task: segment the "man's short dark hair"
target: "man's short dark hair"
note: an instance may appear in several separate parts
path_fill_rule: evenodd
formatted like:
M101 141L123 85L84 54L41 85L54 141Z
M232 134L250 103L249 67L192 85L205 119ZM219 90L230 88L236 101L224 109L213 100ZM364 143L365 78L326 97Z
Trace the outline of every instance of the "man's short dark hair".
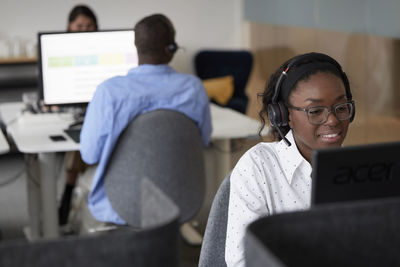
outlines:
M136 24L134 28L135 32L135 44L139 54L154 57L165 57L165 48L171 44L175 44L175 30L171 22L165 15L161 14L155 14L146 17L142 19Z

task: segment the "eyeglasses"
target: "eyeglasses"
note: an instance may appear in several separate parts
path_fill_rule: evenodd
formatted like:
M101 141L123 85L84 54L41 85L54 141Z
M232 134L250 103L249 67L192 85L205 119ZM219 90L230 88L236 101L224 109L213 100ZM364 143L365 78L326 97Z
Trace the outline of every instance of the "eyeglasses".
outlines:
M301 108L289 105L288 104L288 108L294 109L299 111L303 111L307 113L308 120L311 124L318 125L324 124L327 121L329 114L333 112L338 120L343 121L350 119L354 113L354 101L347 101L349 102L341 103L337 104L331 107L323 106L318 106L306 108Z

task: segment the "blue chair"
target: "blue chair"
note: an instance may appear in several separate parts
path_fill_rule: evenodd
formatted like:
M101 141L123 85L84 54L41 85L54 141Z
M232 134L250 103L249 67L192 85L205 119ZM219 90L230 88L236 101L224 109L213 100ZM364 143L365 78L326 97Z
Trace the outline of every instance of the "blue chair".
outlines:
M228 102L226 106L245 114L248 103L248 98L245 92L247 82L249 78L253 63L253 56L249 51L241 50L205 50L197 53L195 57L195 68L197 76L202 80L230 75L232 75L234 79L234 92L232 97Z

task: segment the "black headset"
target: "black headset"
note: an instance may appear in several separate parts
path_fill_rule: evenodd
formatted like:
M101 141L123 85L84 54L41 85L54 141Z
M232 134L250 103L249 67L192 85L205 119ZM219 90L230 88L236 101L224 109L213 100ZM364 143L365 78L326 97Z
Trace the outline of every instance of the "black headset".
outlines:
M178 45L174 42L169 44L168 43L167 49L173 54L177 51L178 47Z
M302 55L295 58L289 62L286 68L281 74L278 79L276 84L274 94L271 99L271 102L268 104L267 109L268 118L270 121L271 126L276 128L284 141L290 146L290 142L285 138L280 129L280 127L287 126L289 122L289 112L283 100L279 100L279 96L283 82L291 68L294 67L300 63L305 59L309 58L310 60L323 62L327 62L333 65L338 71L341 76L343 82L345 87L347 100L352 101L352 96L349 83L347 76L343 70L338 62L329 56L324 54L318 53L313 52ZM355 114L355 109L352 116L349 121L352 122L354 118Z
M172 40L172 42L167 45L167 48L169 52L173 54L177 51L178 47L178 46L174 40ZM169 33L170 36L173 36L172 31L173 33L173 30L170 24L163 20L161 22L165 28L166 28Z

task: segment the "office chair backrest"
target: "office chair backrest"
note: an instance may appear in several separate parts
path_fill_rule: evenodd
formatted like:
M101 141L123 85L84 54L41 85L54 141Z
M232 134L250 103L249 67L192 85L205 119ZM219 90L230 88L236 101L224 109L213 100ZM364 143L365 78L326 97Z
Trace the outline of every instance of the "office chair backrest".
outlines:
M209 215L205 233L201 250L199 263L199 267L226 267L225 258L225 247L227 223L230 189L230 173L221 184L214 198Z
M241 50L204 50L196 54L195 59L195 68L197 76L202 80L230 75L234 76L234 91L233 96L226 106L245 114L248 102L248 98L245 92L246 87L251 71L253 63L253 56L249 51Z
M379 201L375 200L362 203L333 204L328 206L323 206L306 211L281 214L262 218L249 225L246 236L245 247L246 266L366 266L400 266L400 259L398 251L400 246L400 199L391 199Z
M203 148L199 129L193 121L183 114L172 110L156 110L139 116L133 120L121 135L110 158L105 174L105 185L106 193L113 208L129 225L136 227L142 227L141 213L140 188L137 186L145 177L162 190L178 207L180 211L180 223L186 222L198 212L203 202L205 186L204 161Z
M155 186L150 181L144 180L142 184L142 197L146 202L143 208L143 216L146 227L138 232L129 227L120 228L116 231L101 235L64 238L31 242L23 241L0 243L0 267L28 267L68 266L81 267L94 266L98 267L119 266L144 266L152 267L165 266L172 267L179 266L179 237L178 208ZM159 213L160 209L168 210L168 213Z

